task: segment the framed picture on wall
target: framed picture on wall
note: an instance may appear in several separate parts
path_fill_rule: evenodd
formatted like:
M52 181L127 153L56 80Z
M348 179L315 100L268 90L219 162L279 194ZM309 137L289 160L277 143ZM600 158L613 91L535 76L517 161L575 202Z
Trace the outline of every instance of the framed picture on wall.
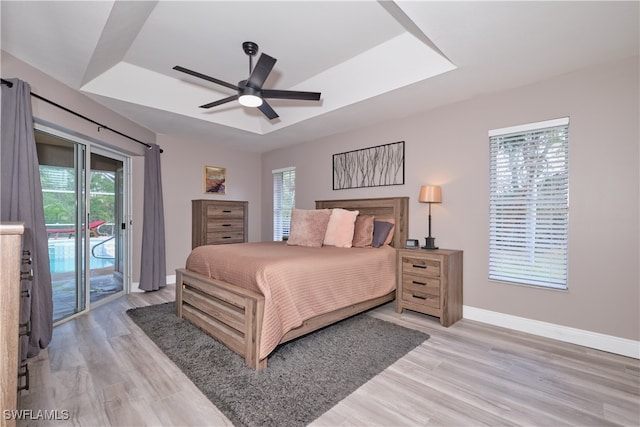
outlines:
M204 193L209 194L215 194L226 195L226 168L211 166L204 166Z
M333 190L356 188L399 185L404 185L405 163L405 154L404 141L391 143L340 153L333 155Z

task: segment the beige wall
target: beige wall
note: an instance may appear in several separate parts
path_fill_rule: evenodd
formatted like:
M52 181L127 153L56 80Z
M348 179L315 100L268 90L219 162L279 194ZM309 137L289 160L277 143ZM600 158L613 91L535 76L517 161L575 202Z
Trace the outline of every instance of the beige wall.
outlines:
M241 200L249 202L248 241L259 241L261 234L260 212L262 195L260 190L261 168L259 153L217 148L209 141L200 141L165 135L157 135L157 141L164 151L161 164L165 214L167 274L174 274L176 268L183 268L187 257L191 249L191 199L202 199ZM203 169L205 165L223 167L227 168L227 195L211 195L203 194Z
M229 193L224 199L249 201L249 241L271 239L271 170L283 167L297 166L297 207L312 208L315 199L398 196L410 196L410 236L423 240L426 232L427 207L416 202L419 186L428 183L443 186L443 205L433 205L433 234L439 247L464 249L464 305L635 340L640 340L639 221L639 81L638 58L627 61L605 65L498 94L488 95L373 127L262 154L215 148L206 141L191 141L169 135L157 135L157 143L165 150L162 159L167 246L167 274L182 266L190 248L191 199L202 198L202 166L209 165L228 167ZM488 149L487 130L566 116L570 116L570 246L569 291L551 291L487 281ZM335 191L331 189L331 154L402 140L406 142L406 184L401 186ZM154 143L156 135L2 51L2 78L17 77L30 83L33 91L141 140ZM141 237L144 147L73 116L34 98L34 115L90 139L100 141L133 155L133 281L138 281Z
M296 167L296 207L313 208L315 199L403 196L410 196L410 237L424 241L427 231L427 206L416 202L421 184L442 185L443 203L432 207L432 233L441 248L464 249L464 305L468 306L634 340L640 339L639 240L639 72L637 57L629 60L585 70L498 94L480 96L474 99L361 130L351 132L264 154L262 161L263 217L262 238L271 239L271 170L292 165ZM554 291L488 281L488 130L570 116L570 186L569 291ZM406 142L406 177L404 186L332 191L331 154L402 140Z

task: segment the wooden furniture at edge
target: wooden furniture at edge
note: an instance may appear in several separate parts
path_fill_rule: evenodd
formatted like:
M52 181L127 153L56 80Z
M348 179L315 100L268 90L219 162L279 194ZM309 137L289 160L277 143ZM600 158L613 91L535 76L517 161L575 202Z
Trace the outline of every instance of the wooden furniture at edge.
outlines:
M248 219L248 202L242 201L202 200L192 200L192 249L198 246L217 244L241 243L247 241Z
M247 364L256 370L266 368L267 358L259 359L260 337L264 311L264 295L220 280L210 278L184 269L176 269L176 315L182 317L204 330L244 358ZM360 211L362 215L373 215L378 218L393 218L396 225L392 245L397 248L403 247L408 234L408 197L316 201L316 209L341 208ZM279 343L283 343L354 315L393 300L395 296L395 290L386 295L336 310L307 320L299 327L288 332Z
M440 318L441 325L447 327L453 324L462 318L462 281L463 275L462 270L463 252L458 250L439 249L435 250L417 249L399 249L397 253L397 270L396 311L401 314L404 308Z
M1 345L0 356L0 407L3 411L17 409L18 366L19 360L19 321L20 299L20 274L23 225L18 223L2 223L0 227L0 242L2 258L0 273L0 341ZM0 417L0 426L15 426L15 419L6 419L4 412Z

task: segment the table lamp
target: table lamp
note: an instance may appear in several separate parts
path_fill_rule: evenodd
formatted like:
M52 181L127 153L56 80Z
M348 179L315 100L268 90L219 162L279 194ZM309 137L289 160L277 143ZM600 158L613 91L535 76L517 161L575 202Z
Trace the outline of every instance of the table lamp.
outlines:
M442 201L441 186L421 186L419 196L419 202L429 204L428 229L429 236L425 238L426 241L423 249L439 249L435 245L435 239L431 235L431 203L441 203Z

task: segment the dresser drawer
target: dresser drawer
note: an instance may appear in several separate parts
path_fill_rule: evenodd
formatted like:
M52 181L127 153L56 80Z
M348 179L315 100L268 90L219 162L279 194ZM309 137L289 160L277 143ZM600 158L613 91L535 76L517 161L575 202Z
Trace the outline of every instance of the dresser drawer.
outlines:
M220 218L238 218L242 219L244 216L244 206L227 206L213 205L209 205L206 209L206 213L207 217L219 219Z
M235 230L237 231L219 232L213 232L207 233L206 244L210 245L232 243L240 243L244 242L244 234L243 230Z
M427 259L422 257L402 256L402 269L403 273L406 273L424 276L435 277L440 277L441 273L441 263L439 260L431 259Z
M207 233L217 232L224 233L243 231L244 224L244 220L241 218L229 218L225 219L212 219L207 222Z

